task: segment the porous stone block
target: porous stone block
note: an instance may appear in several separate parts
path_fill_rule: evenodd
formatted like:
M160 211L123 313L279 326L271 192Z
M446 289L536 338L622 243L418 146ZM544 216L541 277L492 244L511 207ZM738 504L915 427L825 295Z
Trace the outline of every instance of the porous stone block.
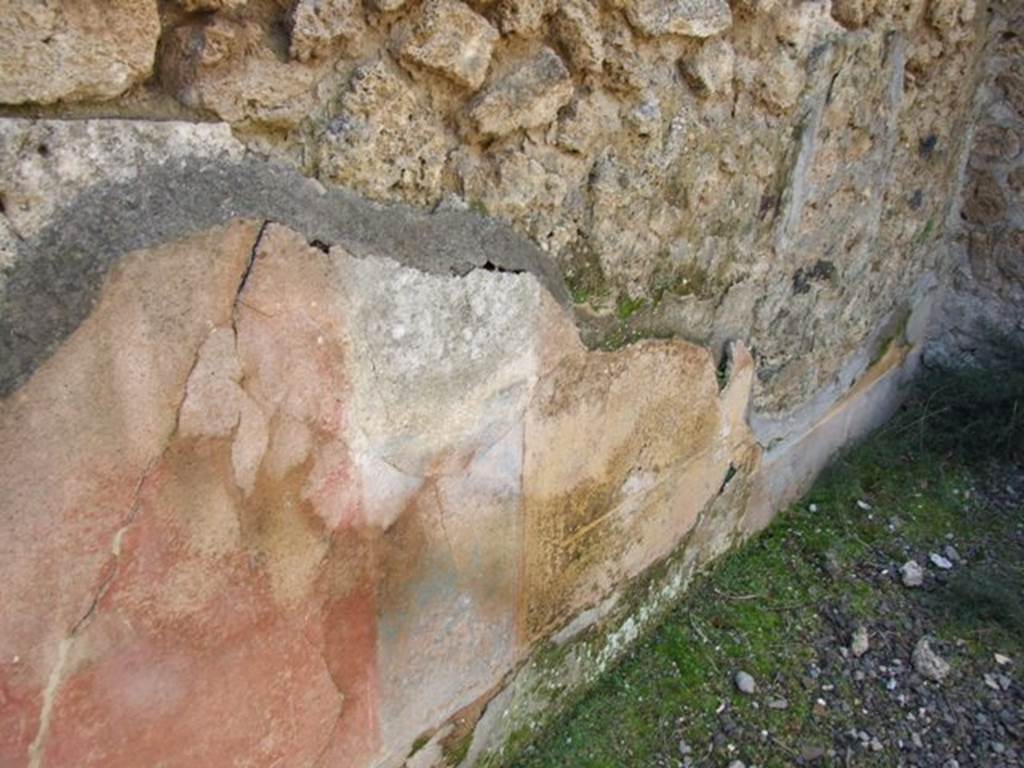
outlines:
M381 59L358 67L341 97L339 114L325 126L319 143L318 166L320 178L357 187L373 198L387 199L399 196L421 202L434 202L438 198L446 145L446 135L439 119L402 74Z
M522 62L508 74L491 85L468 106L469 116L478 132L487 135L503 135L522 128L533 128L552 122L560 108L570 101L574 90L573 82L563 62L550 48L545 47L532 57Z
M720 95L731 90L734 73L735 53L730 43L725 40L714 40L703 44L695 56L683 62L682 69L689 82L702 93L708 95Z
M302 62L327 51L338 39L353 39L363 30L363 24L359 0L298 0L291 13L290 20L291 32L290 55Z
M0 103L14 104L111 99L151 75L160 31L156 0L125 0L115 3L104 0L78 0L74 2L1 0L0 9Z
M435 71L463 86L473 89L480 88L486 77L493 48L500 34L485 19L459 0L428 0L413 23L412 27L399 34L397 45L398 55L403 61Z
M538 32L543 28L546 18L554 9L556 0L498 0L497 8L500 30L505 34L531 35Z
M628 0L625 5L626 15L632 25L642 33L649 36L680 35L705 38L721 33L732 25L732 14L728 4L723 0Z
M554 27L559 40L565 48L570 64L577 69L594 72L600 72L604 59L604 44L602 31L599 24L598 9L591 0L562 0L555 18Z

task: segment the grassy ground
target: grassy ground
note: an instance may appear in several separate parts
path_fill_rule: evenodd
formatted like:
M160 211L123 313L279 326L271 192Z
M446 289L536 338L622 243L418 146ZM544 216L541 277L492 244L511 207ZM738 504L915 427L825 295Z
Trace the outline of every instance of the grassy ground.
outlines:
M961 395L931 387L887 427L835 463L804 500L783 513L765 533L725 559L695 585L681 604L577 705L548 728L516 763L523 768L563 766L727 766L738 759L748 766L826 765L919 766L1024 765L1024 690L1020 685L1024 651L1024 471L1016 460L1023 446L1003 440L1008 416L985 413L1003 442L952 440L948 405ZM954 670L943 684L927 681L913 671L912 646L926 634ZM901 583L898 567L914 558L926 571L924 586L912 590ZM960 559L948 573L929 564L929 553L940 553L952 545ZM858 626L869 630L870 650L858 659L849 650L851 635ZM759 690L752 696L738 693L733 678L740 669L754 676ZM1017 416L1019 397L1000 404ZM996 652L1013 660L998 665Z

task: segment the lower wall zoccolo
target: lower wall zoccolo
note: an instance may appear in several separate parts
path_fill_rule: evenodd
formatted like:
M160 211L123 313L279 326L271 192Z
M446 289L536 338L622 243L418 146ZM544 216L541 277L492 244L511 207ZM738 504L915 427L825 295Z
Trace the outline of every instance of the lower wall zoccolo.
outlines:
M644 341L613 352L586 351L567 313L531 274L474 269L463 276L430 274L378 257L356 258L340 247L315 247L287 226L241 219L120 258L107 272L88 316L0 407L0 516L5 536L0 575L6 594L0 625L0 665L6 700L0 715L0 757L5 764L129 766L151 758L164 764L429 765L464 753L496 759L513 734L551 712L571 688L593 679L684 587L695 569L768 518L800 475L763 456L747 425L754 364L742 344L733 343L722 387L710 352L682 341ZM813 449L822 459L875 420L856 414L889 406L913 356L890 355L824 421L843 420L842 435Z
M608 669L642 633L653 626L684 593L694 576L709 562L748 537L762 530L780 509L798 498L838 452L854 443L885 422L901 403L920 363L924 335L932 313L936 286L928 275L916 287L908 315L897 334L882 337L883 349L857 367L854 385L813 421L794 417L795 428L765 452L752 441L732 454L736 460L716 492L699 498L684 494L673 499L675 512L688 522L679 526L663 557L634 579L624 578L609 586L602 596L545 640L487 704L478 720L461 727L469 764L504 766L536 733L537 729ZM742 414L750 386L738 385L736 363L743 360L742 352L734 347L730 382L721 399L736 400ZM697 514L689 516L689 500L700 498ZM449 730L441 733L452 744Z

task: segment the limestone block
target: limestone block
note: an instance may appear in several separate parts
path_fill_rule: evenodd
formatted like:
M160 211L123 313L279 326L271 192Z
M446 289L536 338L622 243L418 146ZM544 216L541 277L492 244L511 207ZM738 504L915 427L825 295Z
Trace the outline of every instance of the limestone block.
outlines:
M533 57L522 62L511 72L491 85L469 105L469 116L480 133L494 136L506 134L521 128L532 128L547 124L554 119L559 109L571 100L574 88L572 80L563 62L550 48L544 47Z
M181 162L186 158L233 161L240 159L245 151L225 124L166 121L156 122L111 119L99 121L33 121L25 119L0 119L0 175L5 181L3 192L6 218L21 238L33 237L50 223L51 216L92 185L132 180L144 164Z
M603 35L599 25L598 10L595 4L589 0L562 0L555 18L554 29L565 50L571 66L576 69L600 73L604 59L604 48Z
M626 15L632 25L642 33L650 36L681 35L705 38L721 33L732 25L732 14L728 4L723 0L628 0L625 4Z
M156 0L130 0L114 3L103 0L79 0L75 2L3 0L0 4L0 73L0 103L15 104L114 98L151 74L160 30Z
M301 61L305 61L328 50L335 41L341 39L347 40L358 36L363 29L363 25L359 0L298 0L291 13L290 20L291 29L290 56Z
M404 61L433 70L461 85L475 90L481 86L486 77L493 48L500 34L485 19L458 0L429 0L415 20L412 27L399 34L397 42L398 55Z

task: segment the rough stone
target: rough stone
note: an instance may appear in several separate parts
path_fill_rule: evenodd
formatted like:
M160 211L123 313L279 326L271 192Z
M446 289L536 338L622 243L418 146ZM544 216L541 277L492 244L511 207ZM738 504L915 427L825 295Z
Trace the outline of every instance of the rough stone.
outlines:
M785 112L793 108L797 103L806 83L806 75L800 64L785 55L780 55L773 59L770 66L759 72L758 81L761 97L772 109L778 112Z
M225 10L230 11L236 10L244 6L249 0L177 0L177 4L183 8L186 12L213 12Z
M974 0L933 0L928 4L927 17L932 26L947 35L952 31L969 24L973 21L976 9Z
M319 147L318 172L321 179L359 187L375 199L409 199L424 203L436 202L440 195L440 187L447 137L440 120L401 74L381 60L358 67L340 99L338 115L325 125Z
M81 0L72 3L4 1L0 6L4 23L0 29L0 103L12 104L111 99L149 76L152 71L160 27L156 0L128 0L114 4L100 0Z
M854 631L851 640L850 647L850 651L854 657L858 658L867 653L870 648L870 643L869 636L866 626L860 625Z
M912 662L916 671L924 677L935 682L940 682L946 678L951 670L949 664L932 650L928 637L922 637L917 642L912 654Z
M1021 142L1016 130L1012 127L995 123L988 123L978 127L975 133L971 159L973 163L992 164L1003 163L1014 159L1021 153Z
M159 64L161 80L175 97L188 107L210 111L228 122L251 122L278 127L294 126L308 115L314 103L313 87L328 71L326 62L316 67L312 63L291 65L276 50L272 32L251 21L234 19L219 14L210 19L188 22L166 32Z
M941 570L951 570L953 567L953 563L944 556L937 553L930 553L929 558L930 562L937 568Z
M734 74L735 51L727 40L713 40L703 44L696 55L683 63L683 71L690 83L704 94L718 96L730 93Z
M486 77L494 46L499 36L497 31L482 17L458 0L429 0L423 7L413 26L398 39L397 48L400 58L404 61L431 69L468 88L475 90L482 85Z
M540 31L544 25L546 17L553 12L557 0L497 0L497 10L500 30L505 34L531 35Z
M922 586L924 578L924 572L920 565L912 559L900 567L901 580L904 585L912 588Z
M568 151L586 155L596 146L600 145L608 136L617 130L619 122L618 107L615 101L600 93L593 93L586 96L578 97L560 114L558 124L558 145Z
M736 673L734 680L736 687L740 692L746 695L751 695L756 692L757 688L756 683L750 674L743 671L740 671Z
M514 70L488 87L469 105L468 113L476 129L482 134L493 136L503 135L522 128L535 128L553 121L559 109L570 101L574 88L570 75L560 58L550 48L544 47L534 56L519 63Z
M604 60L604 43L596 5L590 0L561 0L554 24L556 35L564 48L570 64L573 68L596 73L601 71Z
M721 33L732 25L732 15L728 4L722 0L670 0L666 3L659 0L626 0L625 10L630 23L643 33L650 36L681 35L704 38Z
M290 55L300 61L306 61L312 57L326 52L337 39L349 40L362 33L363 25L358 0L298 0L290 14Z
M836 0L831 7L832 16L845 27L852 29L863 27L868 22L876 8L877 0Z

